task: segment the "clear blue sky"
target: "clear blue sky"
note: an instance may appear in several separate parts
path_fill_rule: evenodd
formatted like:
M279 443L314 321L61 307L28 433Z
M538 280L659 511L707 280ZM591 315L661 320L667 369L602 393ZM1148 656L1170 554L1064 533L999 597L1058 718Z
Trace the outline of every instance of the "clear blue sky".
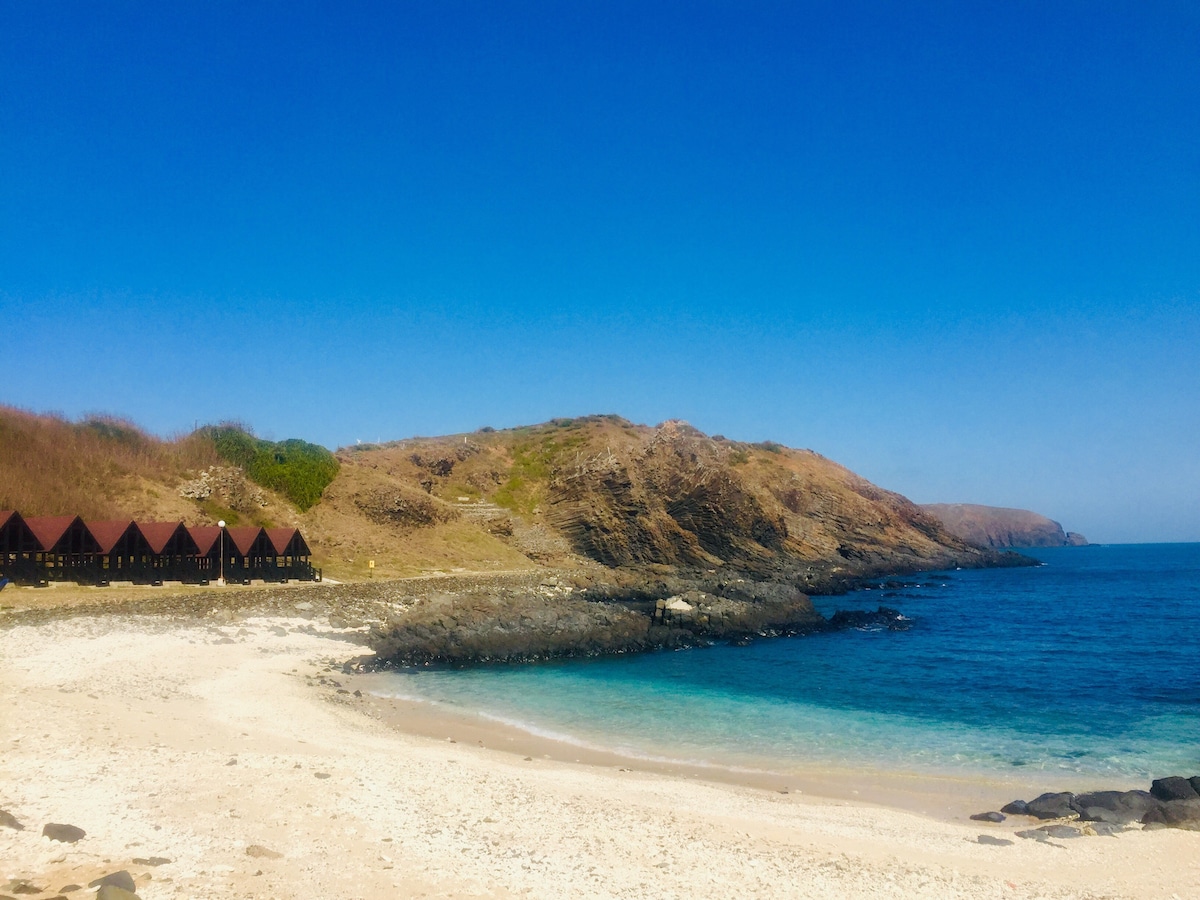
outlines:
M962 501L1034 508L1099 541L1200 540L1200 6L1194 2L714 3L89 3L4 1L0 15L0 401L39 411L122 413L160 435L234 417L272 438L302 437L329 445L521 424L594 412L616 412L639 422L684 418L707 432L812 448L919 502Z

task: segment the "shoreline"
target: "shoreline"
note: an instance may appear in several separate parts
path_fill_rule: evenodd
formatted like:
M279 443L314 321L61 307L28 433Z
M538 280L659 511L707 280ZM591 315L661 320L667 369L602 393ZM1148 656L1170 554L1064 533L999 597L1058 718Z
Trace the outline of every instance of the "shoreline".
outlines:
M494 897L587 895L596 897L877 896L1094 898L1100 896L1168 898L1200 883L1200 833L1138 831L1050 844L1018 840L1006 848L978 844L978 834L1003 835L1007 825L953 821L855 799L833 800L798 785L785 796L773 784L754 787L606 760L595 766L571 747L569 761L514 751L492 722L476 736L420 735L413 709L402 710L409 732L395 729L389 702L362 692L367 676L342 674L341 665L361 651L352 629L333 629L314 617L251 615L218 621L137 616L79 617L0 629L0 806L26 826L24 832L0 826L0 893L16 878L46 889L32 900L50 900L58 888L126 869L144 900L195 900L231 896L386 898L398 896ZM53 843L39 834L48 822L76 824L88 833L78 844ZM437 715L425 720L434 731L447 723Z
M746 788L764 792L795 795L833 802L863 805L913 813L947 823L971 824L970 815L998 809L1015 798L1030 799L1046 792L1141 788L1143 782L1131 778L1123 785L1110 776L1025 770L1006 775L1001 771L885 769L870 761L843 766L795 761L789 771L724 763L718 759L702 760L672 758L667 754L644 755L538 730L484 712L394 693L387 681L387 672L349 675L346 682L377 703L379 714L387 725L404 734L487 748L519 757L621 771L631 771ZM1008 824L1029 827L1019 816Z
M482 712L451 707L437 702L389 694L378 673L350 676L348 682L380 704L380 713L386 725L406 734L497 750L515 756L620 771L631 771L753 789L757 791L804 796L832 802L852 803L913 813L946 822L968 823L971 814L998 808L1014 798L1006 795L1024 790L1032 796L1058 788L1053 776L1003 779L999 773L886 770L866 764L855 768L799 763L789 772L724 764L720 761L672 759L666 756L639 755L536 731ZM1098 789L1111 785L1107 780L1080 778L1073 788Z

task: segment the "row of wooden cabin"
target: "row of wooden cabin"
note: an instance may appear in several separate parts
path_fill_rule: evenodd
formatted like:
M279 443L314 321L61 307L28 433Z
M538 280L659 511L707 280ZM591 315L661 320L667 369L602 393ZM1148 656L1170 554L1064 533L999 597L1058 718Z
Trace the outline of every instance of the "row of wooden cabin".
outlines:
M140 522L132 520L86 521L77 516L22 517L17 511L0 511L0 574L19 584L38 584L57 580L103 585L115 580L151 584L172 581L203 583L223 577L228 581L319 580L320 574L310 563L311 551L297 528L187 526L180 522Z

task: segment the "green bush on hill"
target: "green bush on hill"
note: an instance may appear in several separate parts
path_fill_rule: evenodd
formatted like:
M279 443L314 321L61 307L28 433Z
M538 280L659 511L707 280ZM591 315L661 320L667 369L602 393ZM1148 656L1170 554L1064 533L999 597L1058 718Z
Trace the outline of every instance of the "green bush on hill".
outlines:
M315 504L338 473L339 463L330 451L323 447L297 439L274 442L257 438L240 425L206 426L202 431L214 444L218 453L224 460L243 468L249 478L257 484L283 494L304 512Z

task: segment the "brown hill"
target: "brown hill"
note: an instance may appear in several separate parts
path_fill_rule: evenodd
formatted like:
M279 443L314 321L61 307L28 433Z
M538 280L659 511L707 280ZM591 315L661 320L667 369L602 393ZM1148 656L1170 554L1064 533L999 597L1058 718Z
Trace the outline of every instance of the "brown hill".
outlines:
M990 548L1021 548L1086 545L1087 541L1082 535L1065 531L1059 523L1037 513L1027 510L967 504L924 504L921 508L941 521L949 531L964 540Z
M356 514L382 526L412 534L466 521L527 560L556 565L598 564L609 567L650 566L731 570L762 576L809 570L881 571L982 564L993 559L963 542L905 498L877 487L818 454L770 443L750 444L709 437L681 421L653 427L635 425L617 416L591 416L502 431L490 430L439 438L421 438L339 451L342 471L315 512Z
M182 519L192 525L226 521L302 527L318 562L335 578L389 577L441 572L529 571L545 566L611 571L614 567L742 573L757 578L825 576L992 564L998 558L966 543L905 498L879 488L814 452L711 438L682 422L643 427L612 415L562 419L535 426L344 448L336 453L341 469L315 505L303 513L284 498L249 481L242 470L221 461L203 431L174 440L159 440L118 419L90 419L79 423L0 407L0 508L15 508L30 516L75 513L94 518Z

